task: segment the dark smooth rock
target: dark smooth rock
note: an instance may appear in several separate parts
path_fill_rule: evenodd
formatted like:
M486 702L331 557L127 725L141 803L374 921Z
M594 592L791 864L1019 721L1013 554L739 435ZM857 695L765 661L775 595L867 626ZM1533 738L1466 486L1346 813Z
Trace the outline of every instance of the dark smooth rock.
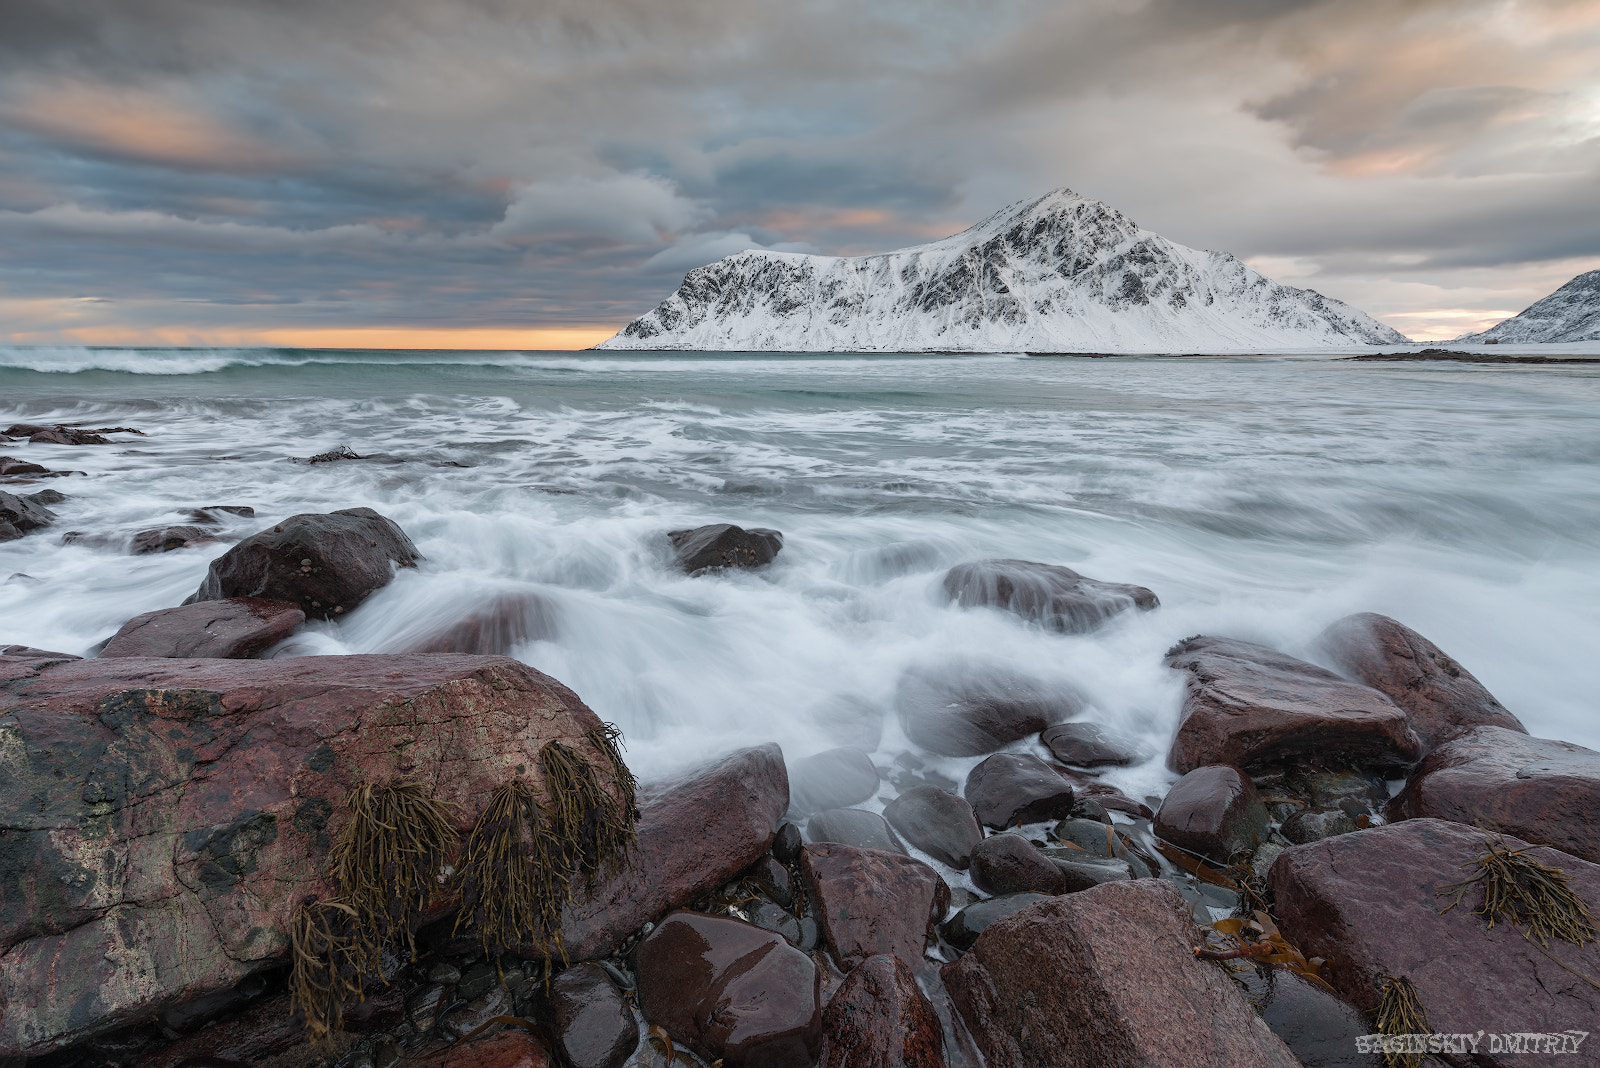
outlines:
M391 581L395 567L413 567L422 558L408 537L391 521L369 508L353 508L326 514L300 514L245 539L211 563L207 578L186 603L236 597L259 597L296 603L310 618L334 618L352 610Z
M70 499L68 495L52 489L45 489L24 496L25 499L41 506L47 506L64 502Z
M225 521L222 516L232 516L252 519L256 514L252 506L228 505L212 505L187 510L186 515L192 522L204 525L219 525Z
M394 1068L551 1068L552 1064L547 1048L540 1037L519 1029L508 1029L441 1049L429 1045L401 1059Z
M489 991L496 983L496 970L485 963L480 962L471 966L464 971L455 991L457 997L470 1001L477 999Z
M1100 859L1054 855L1049 857L1065 878L1064 893L1077 893L1105 883L1130 881L1134 876L1129 862L1121 859Z
M556 613L554 605L544 598L532 593L507 593L498 595L454 618L434 625L435 621L425 620L399 640L391 651L405 653L465 653L481 655L510 655L517 646L531 641L548 640L556 636Z
M903 730L913 742L929 752L947 756L969 756L990 753L1020 739L1036 734L1081 712L1081 700L1074 692L1017 676L1001 666L978 663L954 663L908 671L897 684L896 709Z
M522 765L529 780L543 786L539 750L552 739L588 749L587 734L602 724L569 689L526 666L506 658L354 655L265 661L126 657L82 660L0 657L0 721L30 759L8 767L8 788L0 797L8 875L0 887L0 991L28 991L26 1003L11 1001L0 1014L0 1056L37 1056L227 988L251 973L288 960L291 910L306 894L333 895L324 877L330 842L348 818L345 801L357 784L401 777L430 783L464 835L487 797Z
M0 491L0 542L16 539L49 526L56 519L56 515L44 506L27 498Z
M791 822L784 822L777 830L772 843L772 854L782 864L795 864L798 860L804 840L799 827Z
M879 774L869 755L862 750L854 748L837 748L791 762L789 768L792 810L801 814L846 807L871 799L876 793L879 783Z
M132 537L129 551L136 556L171 551L184 548L198 542L206 542L214 540L207 529L197 526L168 526L136 532Z
M1130 609L1151 610L1160 604L1154 593L1142 586L1096 581L1065 567L1014 559L993 559L958 565L945 574L942 587L948 599L965 607L985 606L1003 609L1046 628L1066 633L1083 633L1094 629L1113 616Z
M1355 1038L1373 1033L1374 1027L1361 1013L1324 988L1284 968L1270 968L1263 974L1254 970L1240 974L1260 1008L1262 1019L1282 1039L1304 1068L1382 1068L1380 1054L1359 1052Z
M958 950L967 951L988 926L1034 903L1049 900L1050 895L1033 892L1020 892L997 896L974 902L961 909L942 925L941 933L945 941Z
M762 902L753 908L750 915L750 921L759 927L782 935L793 945L799 945L801 938L800 922L782 907L771 902Z
M1379 691L1345 681L1329 671L1262 646L1226 638L1194 637L1179 643L1167 653L1167 665L1186 672L1186 693L1179 726L1167 763L1180 774L1211 764L1230 764L1248 771L1309 758L1346 760L1370 767L1403 768L1420 754L1420 742L1408 724L1406 714Z
M765 856L756 861L750 871L750 876L758 881L764 891L778 904L786 908L793 904L794 896L794 887L793 880L787 867L772 856Z
M1172 786L1155 817L1153 829L1157 836L1188 851L1200 854L1224 866L1238 853L1252 851L1268 837L1269 816L1251 780L1236 768L1228 765L1210 765L1189 771Z
M1040 740L1051 752L1055 759L1066 764L1087 767L1107 765L1125 765L1134 763L1139 757L1131 743L1112 735L1096 724L1085 722L1072 722L1054 725L1042 733Z
M578 963L558 975L552 983L547 1000L547 1018L558 1056L571 1068L618 1068L627 1061L639 1044L639 1030L633 1013L605 972L597 963Z
M290 1012L288 993L261 997L237 1015L217 1021L155 1053L147 1055L139 1060L139 1068L180 1068L209 1061L251 1064L291 1049L307 1041L303 1022L299 1016Z
M990 756L974 767L968 776L963 793L979 821L985 826L1002 829L1019 824L1064 818L1070 813L1074 801L1073 786L1043 761L1030 754L1003 753Z
M1224 971L1193 956L1189 910L1174 887L1163 880L1110 884L1033 905L991 924L968 953L941 969L947 990L990 1068L1034 1068L1045 1065L1101 1065L1122 1068L1182 1068L1223 1065L1233 1068L1298 1068L1297 1060L1256 1014Z
M806 824L806 839L807 843L829 843L904 853L905 849L883 818L875 813L858 809L832 809L815 814Z
M112 427L91 429L60 424L47 425L35 424L14 424L5 431L6 436L27 438L33 444L103 445L113 443L103 435L113 433L131 433L144 436L142 432L130 428Z
M972 852L970 874L974 886L985 893L993 895L1007 895L1026 891L1051 895L1068 892L1067 877L1053 859L1020 835L1006 833L992 836L980 843Z
M18 645L0 646L0 656L4 656L22 659L47 659L59 661L70 661L84 659L79 656Z
M1058 822L1053 831L1054 837L1059 841L1077 846L1080 851L1078 855L1090 859L1108 859L1125 856L1126 849L1110 824L1096 820L1072 817Z
M1475 726L1494 726L1527 733L1519 719L1503 707L1471 673L1420 634L1393 619L1374 613L1359 613L1334 622L1318 637L1317 644L1341 674L1382 692L1405 711L1426 752Z
M459 1040L475 1033L486 1035L501 1029L496 1018L513 1015L512 997L505 989L492 985L495 979L491 973L490 985L466 1003L448 1012L440 1021L440 1031ZM459 986L454 996L457 1000L468 997Z
M824 1043L819 1068L945 1068L942 1024L933 1006L919 988L911 970L903 960L888 954L868 958L852 970L830 1000L822 1016Z
M1112 820L1106 807L1090 796L1076 796L1071 813L1071 818L1097 822L1104 824L1110 824Z
M1326 974L1340 996L1368 1015L1378 1008L1384 976L1404 976L1411 981L1433 1032L1494 1034L1588 1028L1600 1015L1600 990L1591 984L1600 967L1600 947L1579 948L1556 939L1545 949L1506 920L1490 928L1470 910L1481 906L1481 890L1470 890L1459 907L1448 908L1455 896L1448 888L1465 878L1488 837L1483 831L1443 820L1418 818L1286 849L1274 864L1269 877L1279 927L1286 938L1307 956L1322 956L1328 963ZM1600 917L1600 866L1549 848L1530 847L1527 856L1563 871L1571 889ZM1474 1063L1510 1066L1528 1062L1522 1055L1491 1054L1483 1044ZM1600 1064L1600 1052L1586 1044L1577 1054L1559 1058L1573 1065ZM1518 850L1529 844L1507 835L1505 845Z
M1302 809L1283 821L1279 832L1292 844L1303 844L1340 834L1350 833L1361 828L1355 818L1341 809L1324 810Z
M913 966L919 965L940 921L948 907L950 896L948 885L930 866L902 854L873 849L864 849L828 843L807 845L802 852L801 873L817 906L815 914L829 950L841 968L848 970L879 953L892 953Z
M1600 864L1600 753L1571 743L1537 738L1501 727L1477 727L1435 749L1415 770L1410 782L1389 807L1394 818L1433 817L1493 829Z
M230 598L145 613L126 622L99 654L103 658L129 657L210 658L250 659L293 634L305 622L305 614L292 603L254 598Z
M884 808L885 821L910 844L956 869L963 870L968 867L972 849L983 840L983 832L967 800L934 786L916 786L904 792Z
M0 454L0 476L23 476L47 473L48 469L42 465L28 461L17 459Z
M811 1068L821 1048L820 975L812 959L776 934L734 919L677 911L664 919L640 944L637 953L639 1005L647 1019L708 1060L721 1059L726 1068Z
M1381 776L1356 770L1332 770L1310 765L1301 765L1289 770L1284 784L1291 793L1306 801L1313 808L1349 807L1352 802L1359 804L1359 810L1380 815L1389 798L1387 784ZM1267 790L1258 783L1258 787L1270 793L1282 792L1276 787Z
M716 524L696 528L667 532L673 546L678 567L691 574L723 568L752 568L770 563L782 548L783 538L779 531L762 528L745 529L729 524Z

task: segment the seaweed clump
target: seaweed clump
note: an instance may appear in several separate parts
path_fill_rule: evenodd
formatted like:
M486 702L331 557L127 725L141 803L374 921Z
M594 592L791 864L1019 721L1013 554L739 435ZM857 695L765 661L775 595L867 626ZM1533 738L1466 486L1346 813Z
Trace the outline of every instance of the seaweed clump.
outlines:
M1378 1032L1385 1035L1431 1035L1431 1028L1414 987L1406 977L1385 976L1375 1021ZM1386 1068L1420 1068L1423 1055L1421 1049L1406 1048L1402 1050L1385 1050L1382 1056Z
M1593 918L1586 903L1569 887L1564 870L1543 863L1526 855L1526 850L1506 847L1503 838L1485 839L1483 852L1475 860L1461 866L1474 869L1464 881L1440 889L1441 894L1455 891L1455 899L1443 912L1456 907L1474 886L1482 886L1483 902L1472 914L1483 916L1489 929L1502 919L1521 929L1525 939L1535 938L1547 950L1551 938L1567 941L1579 947L1597 939Z
M295 909L291 923L292 967L289 984L292 1009L303 1013L312 1043L321 1044L342 1027L344 1004L363 1000L365 976L379 972L379 947L350 905L335 899L313 900L304 901Z
M567 896L568 858L549 831L531 787L525 781L513 780L497 788L472 831L457 878L463 893L463 903L455 925L455 932L475 926L487 956L528 943L541 949L548 960L551 955L565 956L559 926L562 905Z

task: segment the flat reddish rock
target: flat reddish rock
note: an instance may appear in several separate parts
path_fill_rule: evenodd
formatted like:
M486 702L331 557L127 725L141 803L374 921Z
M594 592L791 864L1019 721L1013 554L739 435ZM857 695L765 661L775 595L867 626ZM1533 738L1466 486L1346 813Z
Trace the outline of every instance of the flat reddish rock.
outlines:
M1506 921L1490 929L1471 910L1481 906L1481 893L1475 889L1450 911L1455 891L1441 892L1464 878L1487 836L1474 828L1435 819L1416 819L1329 838L1285 850L1269 873L1279 928L1306 955L1326 958L1330 983L1355 1007L1369 1013L1377 1009L1385 975L1408 977L1435 1033L1556 1033L1571 1029L1592 1030L1600 1015L1600 991L1582 977L1600 977L1600 944L1580 948L1555 940L1545 951ZM1529 856L1565 871L1570 886L1600 917L1600 866L1545 848L1531 848ZM1548 1062L1578 1066L1600 1064L1600 1048L1590 1043ZM1520 1055L1492 1055L1483 1044L1478 1063L1511 1065L1546 1062ZM1507 836L1505 844L1517 849L1527 844Z
M1201 636L1184 640L1167 653L1167 665L1186 672L1186 691L1179 728L1169 753L1168 766L1181 774L1209 764L1230 764L1248 771L1310 757L1346 759L1376 767L1401 767L1420 755L1420 744L1403 711L1377 690L1345 681L1330 671L1263 646L1231 639Z
M941 969L945 985L990 1068L1089 1065L1105 1068L1298 1068L1299 1063L1259 1017L1221 968L1193 957L1190 913L1177 889L1163 880L1142 880L1107 884L1029 906L989 925L968 953Z
M829 1002L822 1016L824 1041L819 1068L944 1068L942 1025L935 1009L918 986L910 967L896 956L886 954L868 958L851 971Z
M144 613L127 621L99 654L102 658L145 657L250 659L293 634L305 622L305 614L293 603L255 598L230 598Z
M889 952L915 968L922 960L929 940L936 937L935 925L942 920L951 898L948 886L930 866L900 853L826 843L806 845L802 851L801 870L817 904L817 919L829 949L840 967L848 971L870 957Z
M0 883L0 1056L35 1056L229 987L252 972L287 959L290 912L305 894L330 895L322 876L330 842L347 818L346 800L356 784L402 778L423 784L450 808L458 833L467 832L493 789L515 777L542 784L539 748L558 739L602 761L585 736L601 723L570 689L524 665L505 658L454 656L401 657L364 655L258 660L181 660L137 657L77 660L0 656L0 737L29 759L7 764L8 788L0 798L10 877Z
M639 1005L646 1018L709 1060L721 1060L726 1068L811 1068L820 1048L820 975L814 961L779 935L735 919L681 911L669 915L640 944L636 954Z
M1316 642L1339 671L1351 679L1377 689L1405 711L1426 752L1476 726L1495 726L1526 733L1525 727L1468 670L1419 633L1389 617L1373 613L1361 613L1342 618L1325 629Z
M1549 846L1591 862L1600 863L1600 753L1571 743L1537 738L1501 727L1478 727L1434 750L1417 768L1407 786L1390 805L1391 818L1433 817L1497 830L1537 844Z
M592 960L604 957L643 925L725 883L757 861L772 845L776 824L788 807L788 780L781 749L773 744L741 750L670 782L646 785L640 789L641 816L636 826L637 840L629 866L602 877L593 893L580 893L563 914L562 938L570 960Z

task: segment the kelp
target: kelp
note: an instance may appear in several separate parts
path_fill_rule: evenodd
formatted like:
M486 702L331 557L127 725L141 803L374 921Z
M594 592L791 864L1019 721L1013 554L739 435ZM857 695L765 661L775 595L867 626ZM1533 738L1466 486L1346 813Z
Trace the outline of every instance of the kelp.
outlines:
M1385 1035L1406 1035L1431 1034L1431 1029L1417 993L1407 977L1386 976L1380 997L1380 1004L1375 1017L1375 1025L1378 1032ZM1420 1068L1423 1054L1418 1050L1386 1051L1382 1054L1385 1068Z
M1257 910L1250 919L1226 918L1207 925L1207 929L1235 942L1235 947L1216 951L1198 945L1192 950L1198 958L1221 961L1246 958L1262 965L1275 965L1284 967L1311 983L1331 992L1331 988L1321 974L1322 959L1306 957L1283 936L1267 913Z
M292 967L289 984L291 1011L302 1013L312 1042L321 1044L342 1026L343 1005L363 998L365 977L379 972L379 947L370 927L361 922L358 910L345 902L333 899L303 901L295 910L291 922Z
M575 748L553 740L540 749L540 760L545 778L546 807L550 828L558 847L563 851L566 869L574 875L582 873L591 889L603 868L621 862L634 841L637 810L633 787L618 782L618 797L614 797L604 787L593 763ZM621 762L613 741L608 736L603 743L596 743L609 761Z
M335 841L330 854L329 876L338 888L340 898L355 908L359 922L378 942L402 941L414 958L414 924L439 888L439 873L454 851L457 836L445 816L445 805L431 797L420 784L393 781L385 785L359 784L348 799L349 820Z
M566 959L560 936L561 907L568 896L568 885L572 870L570 857L548 830L546 818L528 783L515 779L497 788L471 833L457 878L464 900L455 925L455 933L476 926L485 952L492 957L525 944L540 947L547 959L556 954Z
M1481 855L1461 867L1474 869L1468 879L1439 889L1440 895L1455 891L1454 901L1442 911L1454 909L1474 886L1482 886L1483 904L1471 914L1483 916L1489 929L1502 919L1521 929L1524 939L1536 939L1546 950L1552 937L1580 947L1597 939L1594 919L1586 903L1571 890L1564 871L1526 855L1526 850L1506 847L1503 837L1485 838Z

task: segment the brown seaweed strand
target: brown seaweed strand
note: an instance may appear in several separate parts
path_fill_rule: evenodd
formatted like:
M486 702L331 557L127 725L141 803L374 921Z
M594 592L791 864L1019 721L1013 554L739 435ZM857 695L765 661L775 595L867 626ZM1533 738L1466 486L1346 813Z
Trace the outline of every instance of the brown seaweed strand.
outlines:
M457 933L469 925L476 926L485 952L492 956L527 945L533 946L548 959L557 955L566 960L560 932L561 906L566 899L571 857L549 834L532 789L522 780L511 780L496 789L470 835L458 879L464 899L454 928Z
M354 907L336 899L305 902L295 909L291 922L292 969L289 983L291 1012L302 1012L312 1042L319 1045L326 1043L332 1033L341 1028L344 1004L364 998L364 978L379 971L379 947Z

